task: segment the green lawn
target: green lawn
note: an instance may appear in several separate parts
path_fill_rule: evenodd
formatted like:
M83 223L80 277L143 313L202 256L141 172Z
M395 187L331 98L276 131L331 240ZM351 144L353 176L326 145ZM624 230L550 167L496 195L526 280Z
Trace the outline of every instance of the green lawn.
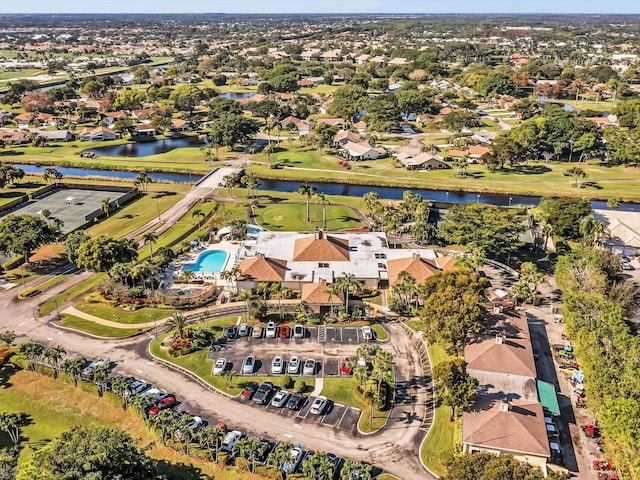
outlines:
M614 107L613 103L609 100L604 101L604 100L597 102L593 100L549 100L541 100L541 102L549 103L566 104L571 106L579 110L592 110L600 112L611 112Z
M306 221L306 204L302 203L269 205L256 208L256 222L268 230L281 231L313 231L315 227L322 227L323 207L314 203L310 208L310 222ZM326 225L328 230L333 231L345 229L363 227L362 223L351 208L340 205L327 205L326 210Z
M420 454L423 462L435 473L441 476L446 475L446 467L442 464L453 456L454 451L455 441L455 422L448 421L452 410L447 406L440 406L436 408L433 425L421 447ZM454 358L447 354L444 348L441 345L435 344L428 347L432 368L440 362L447 360ZM456 422L462 422L459 418Z
M85 425L114 428L128 433L150 457L161 460L161 473L172 479L179 480L196 480L201 478L200 473L219 480L259 480L260 477L185 455L167 447L162 447L156 436L148 430L134 413L128 413L119 407L120 401L108 393L102 398L66 382L28 371L15 371L10 367L0 368L0 376L3 386L0 390L0 412L23 412L27 414L30 423L22 429L23 446L19 459L20 466L30 459L35 449L40 447L74 426ZM9 446L8 438L4 433L0 433L0 446ZM193 470L184 468L184 465L194 466Z
M385 341L389 339L389 335L388 333L382 325L378 323L375 323L371 325L371 326L375 333L376 337L376 339L381 341Z
M318 156L314 148L286 144L282 147L287 149L274 155L274 163L280 163L288 168L268 168L263 155L255 157L256 162L249 164L249 170L260 177L298 181L315 179L346 184L366 184L382 186L399 186L409 188L432 188L441 190L533 195L585 196L598 199L619 198L630 201L640 201L640 189L636 188L637 180L640 176L640 167L608 167L597 164L579 164L588 175L587 182L593 182L592 186L581 188L569 185L569 178L562 174L577 163L552 162L547 165L542 162L524 164L497 172L490 172L483 165L470 165L466 177L456 177L453 169L414 172L395 166L391 158L351 163L352 169L347 171L338 166L338 159L330 155ZM428 134L423 137L428 142Z
M103 273L95 274L79 284L61 293L40 305L38 312L41 317L56 310L56 301L59 308L66 302L74 299L91 289L96 287L107 275Z
M106 326L82 319L68 314L63 314L61 317L60 325L65 327L70 328L101 337L114 338L122 338L134 335L140 332L140 329L130 329L114 328Z
M143 308L133 311L125 311L103 303L88 303L83 301L75 304L75 308L85 313L101 318L124 324L139 324L170 317L176 310L149 308Z

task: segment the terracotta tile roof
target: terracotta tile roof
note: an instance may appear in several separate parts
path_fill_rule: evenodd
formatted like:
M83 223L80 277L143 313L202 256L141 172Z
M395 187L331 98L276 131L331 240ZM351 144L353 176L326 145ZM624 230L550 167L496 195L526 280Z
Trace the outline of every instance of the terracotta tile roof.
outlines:
M390 285L394 285L397 281L400 273L404 271L408 272L418 283L422 284L428 278L436 273L439 269L432 259L424 259L417 253L409 257L387 260L387 267Z
M249 279L262 282L279 282L284 280L286 269L286 262L279 260L263 257L265 256L259 253L256 257L244 259L239 265L241 273L239 276L240 279Z
M530 454L549 458L550 452L541 403L521 400L510 400L511 405L509 409L503 407L502 402L497 402L489 409L471 411L463 413L463 443L517 453Z
M349 251L348 240L344 239L339 239L324 232L319 231L314 234L296 240L294 246L293 261L349 261Z
M452 256L446 256L442 257L438 257L431 260L440 270L445 271L449 271L454 269L456 264L457 258Z
M503 373L536 378L536 371L531 342L528 338L506 338L498 336L496 337L489 337L474 343L466 344L464 354L468 370L474 370Z
M342 294L335 294L332 296L325 292L327 285L325 281L321 281L318 283L307 283L302 285L301 302L312 304L332 305L338 305L345 302Z

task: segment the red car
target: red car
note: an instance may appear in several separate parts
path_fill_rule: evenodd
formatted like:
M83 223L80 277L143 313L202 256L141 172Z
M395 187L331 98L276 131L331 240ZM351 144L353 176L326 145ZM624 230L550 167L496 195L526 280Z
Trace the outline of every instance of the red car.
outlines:
M241 400L246 401L251 400L256 391L258 387L259 386L257 382L253 381L244 387L240 397Z
M349 359L347 358L346 360L342 362L340 370L340 373L346 375L350 375L352 372L351 368L347 366L347 363Z
M177 402L175 395L169 395L160 401L148 411L150 415L154 415L158 414L161 410L173 407Z
M291 333L291 329L289 325L282 325L279 330L279 337L282 338L289 338Z

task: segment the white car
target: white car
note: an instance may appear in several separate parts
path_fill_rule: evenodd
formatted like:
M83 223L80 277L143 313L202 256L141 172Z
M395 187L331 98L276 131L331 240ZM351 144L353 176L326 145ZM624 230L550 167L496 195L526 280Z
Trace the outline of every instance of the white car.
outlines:
M275 356L272 362L271 369L273 375L278 375L284 373L284 361L282 356Z
M213 375L218 375L222 374L225 370L227 366L227 359L222 357L217 359L214 365L213 370Z
M299 447L293 447L289 453L288 459L283 463L282 467L286 472L293 473L295 472L302 459L303 455L303 450Z
M322 396L318 396L314 401L311 407L310 412L312 414L317 415L321 415L324 411L328 405L328 401L327 397Z
M234 430L227 433L224 438L221 445L220 449L227 452L231 452L235 443L242 437L242 433L238 431Z
M299 356L293 356L289 359L288 366L288 373L291 374L297 374L299 373L301 361Z
M124 396L128 397L136 395L141 393L150 388L152 386L141 380L137 380L131 383L128 390L124 392Z
M307 376L311 376L315 375L316 363L314 359L306 359L303 366L303 375Z
M373 332L370 326L363 326L362 328L362 332L363 340L365 341L369 341L373 339Z
M269 322L266 327L266 332L265 337L268 338L275 338L276 336L276 332L277 328L274 322Z

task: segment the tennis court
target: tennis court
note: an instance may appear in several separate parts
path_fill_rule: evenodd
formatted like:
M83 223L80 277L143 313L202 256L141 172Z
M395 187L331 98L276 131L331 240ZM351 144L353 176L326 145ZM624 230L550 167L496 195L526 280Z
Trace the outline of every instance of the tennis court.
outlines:
M108 198L112 206L112 214L117 208L119 199L124 196L126 192L108 191L101 191L67 188L56 190L23 204L7 213L19 215L25 214L38 215L46 209L51 213L49 219L57 218L63 222L62 231L66 233L85 223L87 215L99 209L102 201Z

